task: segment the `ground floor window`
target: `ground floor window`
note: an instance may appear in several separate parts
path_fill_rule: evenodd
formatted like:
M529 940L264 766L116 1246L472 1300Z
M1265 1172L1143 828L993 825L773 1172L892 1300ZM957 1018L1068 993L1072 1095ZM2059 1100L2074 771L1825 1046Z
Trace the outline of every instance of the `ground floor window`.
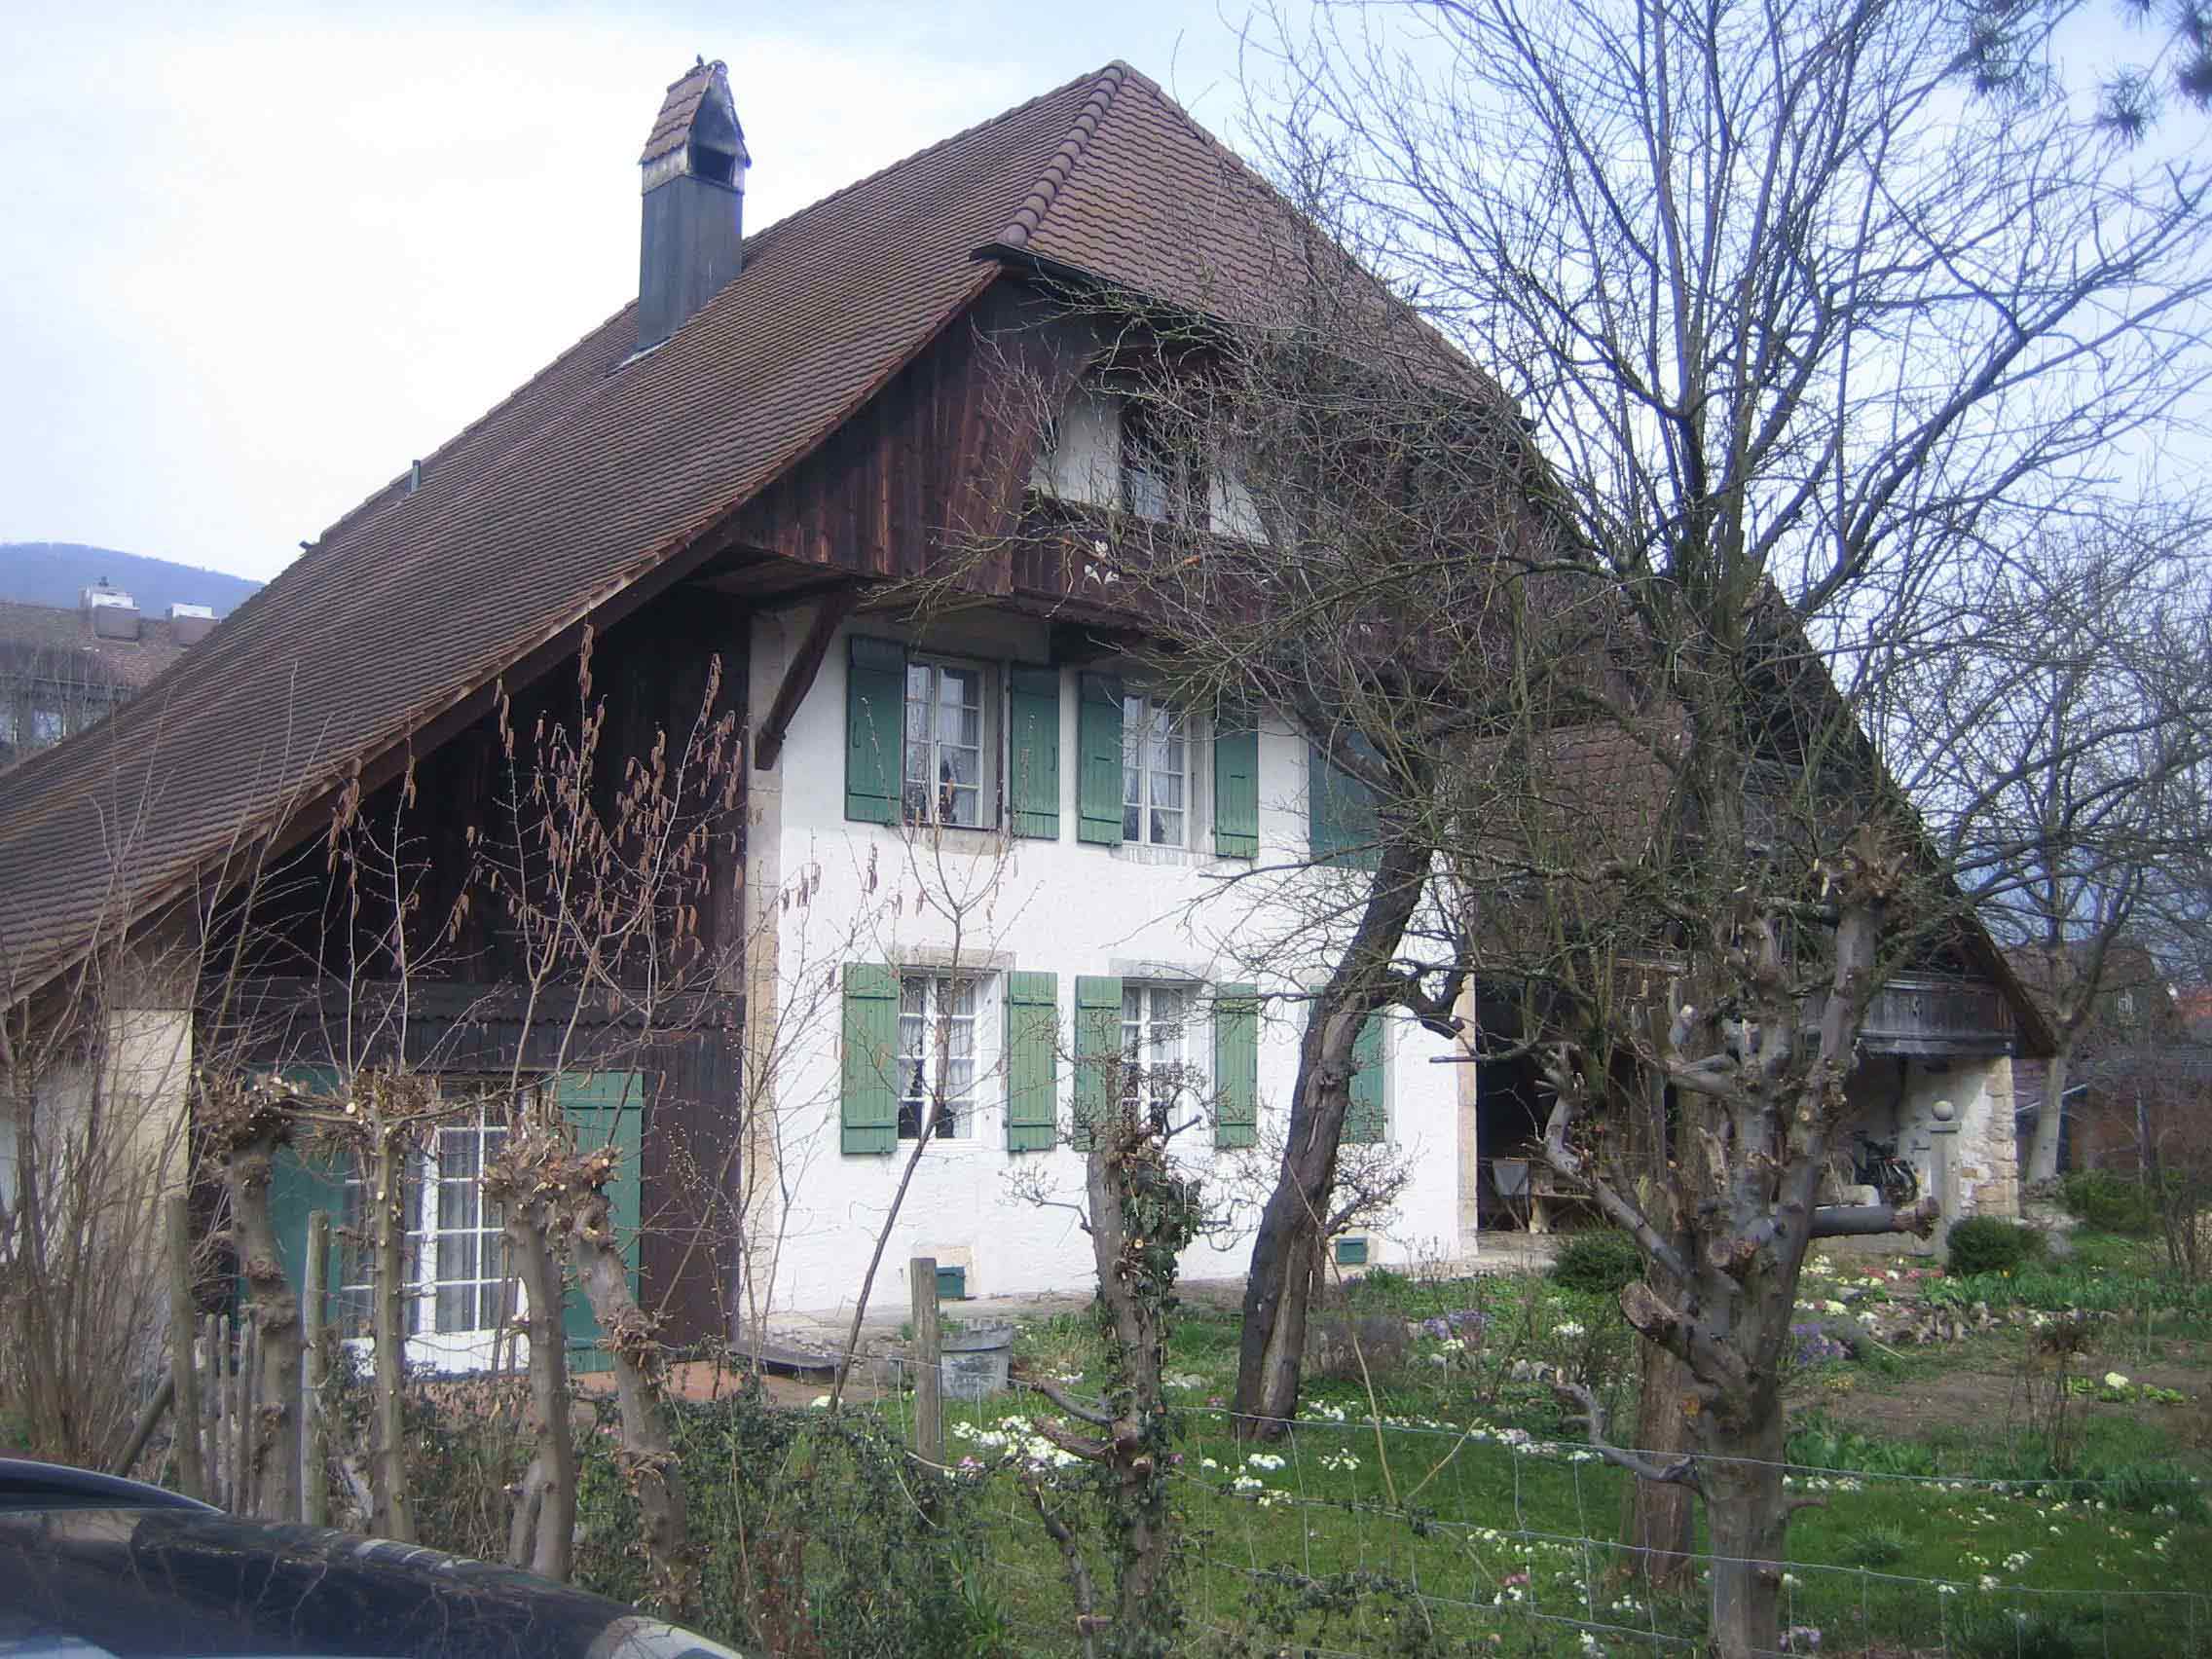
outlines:
M520 1311L521 1286L505 1287L506 1257L499 1210L484 1198L480 1177L504 1145L508 1108L503 1096L487 1096L430 1130L426 1144L411 1155L402 1199L406 1226L403 1328L409 1337L489 1337L499 1329L501 1292L511 1293ZM338 1298L347 1336L368 1337L372 1320L370 1261L374 1229L365 1171L355 1168L346 1182L344 1275Z
M1124 983L1122 1002L1123 1102L1125 1112L1165 1113L1187 1084L1190 1055L1189 1027L1195 1002L1190 988L1183 984Z
M900 976L898 1138L904 1140L920 1139L927 1122L932 1137L965 1137L973 1133L977 1074L977 1028L979 999L978 980L968 977L909 973Z

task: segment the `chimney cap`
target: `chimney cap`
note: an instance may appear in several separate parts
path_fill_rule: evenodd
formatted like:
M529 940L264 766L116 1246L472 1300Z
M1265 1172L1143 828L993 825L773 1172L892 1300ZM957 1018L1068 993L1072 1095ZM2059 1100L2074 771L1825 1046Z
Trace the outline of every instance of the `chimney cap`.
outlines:
M751 162L728 85L726 66L719 60L709 62L702 58L685 74L670 85L640 158L648 189L668 176L688 171L714 177L714 181L740 189Z

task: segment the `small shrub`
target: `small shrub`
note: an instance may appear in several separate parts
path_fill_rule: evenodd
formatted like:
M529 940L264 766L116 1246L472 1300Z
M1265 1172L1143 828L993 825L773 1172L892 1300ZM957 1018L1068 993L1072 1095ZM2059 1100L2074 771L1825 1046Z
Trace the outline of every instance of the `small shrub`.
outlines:
M1872 1524L1854 1533L1843 1542L1842 1559L1848 1565L1869 1568L1885 1567L1903 1561L1909 1552L1911 1542L1902 1529L1890 1524Z
M1956 1223L1949 1233L1948 1270L1954 1274L2001 1273L2009 1272L2041 1260L2045 1241L2040 1231L2002 1218L1977 1216Z
M2154 1195L2141 1184L2104 1169L2070 1172L2061 1179L2059 1198L2064 1208L2091 1230L2139 1236L2156 1231L2159 1220Z
M1555 1281L1563 1286L1586 1294L1616 1297L1623 1288L1642 1276L1643 1265L1640 1249L1626 1234L1611 1230L1574 1234L1563 1247L1550 1272Z
M1949 1651L1961 1659L2079 1659L2085 1651L2084 1635L2077 1618L2065 1611L1985 1608L1965 1616L1950 1635Z

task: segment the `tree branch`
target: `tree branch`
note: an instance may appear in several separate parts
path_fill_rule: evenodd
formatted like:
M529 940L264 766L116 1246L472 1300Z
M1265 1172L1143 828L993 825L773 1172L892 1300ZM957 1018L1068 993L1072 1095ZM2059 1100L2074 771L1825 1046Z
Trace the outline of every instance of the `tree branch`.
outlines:
M1666 1464L1658 1464L1637 1453L1612 1446L1604 1434L1604 1413L1592 1390L1576 1382L1556 1382L1555 1391L1575 1403L1582 1410L1580 1419L1586 1427L1590 1446L1608 1461L1650 1483L1682 1485L1703 1496L1707 1494L1693 1456L1685 1456Z

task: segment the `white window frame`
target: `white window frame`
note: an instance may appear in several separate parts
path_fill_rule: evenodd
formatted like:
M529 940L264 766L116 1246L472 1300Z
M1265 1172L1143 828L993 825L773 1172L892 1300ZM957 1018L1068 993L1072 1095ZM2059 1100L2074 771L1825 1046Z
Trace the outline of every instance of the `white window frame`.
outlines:
M904 823L912 827L989 830L997 828L1000 820L999 779L1002 737L1002 680L993 663L909 651L901 706L902 735L900 764L901 816ZM917 705L913 697L913 677L918 673L929 676L930 696L921 706L934 714L942 705L935 693L947 671L976 677L977 722L976 810L974 823L940 815L942 782L939 751L942 742L933 728L918 738L911 727ZM926 748L931 779L914 779L908 775L915 748Z
M1202 845L1201 837L1208 827L1201 822L1203 761L1208 757L1203 720L1191 713L1165 702L1141 686L1124 686L1123 704L1124 844L1189 850ZM1179 728L1183 752L1182 782L1183 804L1178 808L1160 807L1151 799L1155 768L1142 763L1146 757L1140 748L1137 754L1138 765L1131 766L1132 745L1143 743L1143 733L1130 721L1130 704L1140 705L1144 725L1161 717L1170 718ZM1153 839L1151 814L1157 810L1178 810L1182 817L1181 835L1172 839ZM1129 800L1129 779L1132 769L1139 774L1139 800ZM1134 810L1138 833L1129 833L1129 817Z
M900 1036L894 1082L898 1112L896 1138L904 1143L920 1138L920 1115L940 1099L939 1037L945 1037L945 1062L949 1068L965 1063L968 1072L964 1084L943 1088L943 1105L952 1122L935 1126L930 1140L971 1141L977 1138L977 1120L984 1101L984 1085L998 1057L993 1040L998 1005L997 975L914 965L900 969ZM969 1012L946 1014L942 1000L957 985L969 986L973 993ZM908 986L924 986L923 1008L917 1015L907 1013ZM918 1019L919 1052L908 1044L909 1019ZM957 1053L959 1025L967 1024L965 1059Z
M1203 1038L1208 1027L1201 1014L1202 986L1190 980L1124 978L1119 1039L1123 1055L1124 1108L1161 1113L1203 1095L1207 1070ZM1170 1066L1175 1071L1174 1087L1163 1092L1153 1087L1156 1073ZM1174 1017L1162 1017L1161 1001L1170 997L1180 1000L1180 1010ZM1161 1042L1162 1029L1173 1034L1168 1042Z
M442 1293L467 1286L475 1296L475 1317L481 1320L487 1293L496 1301L502 1281L499 1273L485 1274L488 1259L504 1264L504 1236L481 1187L482 1170L507 1132L508 1098L500 1088L491 1088L464 1113L438 1122L426 1130L428 1146L409 1149L403 1192L407 1213L402 1314L406 1362L444 1371L484 1370L497 1360L501 1322L496 1306L489 1323L441 1329ZM367 1172L356 1163L346 1179L345 1226L357 1235L338 1255L342 1282L334 1288L342 1329L351 1328L354 1347L367 1351L372 1289L367 1277L372 1247L367 1219ZM448 1188L472 1190L476 1220L473 1227L440 1227L439 1198ZM473 1238L475 1270L469 1277L441 1277L441 1253L460 1250L440 1235L462 1235ZM473 1173L449 1179L442 1171L449 1136L473 1148ZM518 1276L511 1281L514 1317L528 1310L525 1290Z

